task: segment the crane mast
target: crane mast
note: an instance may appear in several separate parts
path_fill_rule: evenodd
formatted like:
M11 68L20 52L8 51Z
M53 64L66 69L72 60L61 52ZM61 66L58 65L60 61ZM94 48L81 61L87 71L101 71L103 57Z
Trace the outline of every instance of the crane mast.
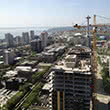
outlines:
M96 103L97 105L96 98L96 93L95 95L97 86L96 80L97 68L97 55L96 42L96 31L97 27L96 22L96 15L94 15L94 19L93 23L94 21L93 34L93 39L92 52L92 57L91 55L92 59L92 63L91 61L92 65L91 63L92 67L93 79L94 88L93 89L93 103L94 107L93 105L94 110L96 110Z

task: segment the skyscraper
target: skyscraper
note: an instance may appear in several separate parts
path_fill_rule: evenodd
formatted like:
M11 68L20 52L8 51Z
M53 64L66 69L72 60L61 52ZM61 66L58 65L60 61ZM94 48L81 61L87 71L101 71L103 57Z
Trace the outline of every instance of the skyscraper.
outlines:
M5 40L7 44L8 47L13 47L14 46L13 35L9 33L8 33L6 34L5 35Z
M27 32L23 32L22 35L22 39L24 44L29 44L29 33Z
M30 32L30 40L33 40L35 35L34 36L34 31L32 29Z
M16 44L17 46L22 45L22 38L20 36L16 36L15 40L16 42Z
M47 41L48 33L46 32L42 32L41 34L42 46L43 50L47 45Z

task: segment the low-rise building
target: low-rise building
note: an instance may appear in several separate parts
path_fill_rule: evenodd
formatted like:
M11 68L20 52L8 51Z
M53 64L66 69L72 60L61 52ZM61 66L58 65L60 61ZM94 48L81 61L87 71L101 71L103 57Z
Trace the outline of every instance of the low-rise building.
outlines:
M38 63L38 61L31 61L31 62L27 60L28 61L25 61L19 65L24 66L31 66L32 68L36 66Z
M34 73L32 70L31 66L17 66L15 69L15 71L19 72L18 73L18 77L22 77L25 78L30 79Z
M56 57L54 53L42 52L42 54L41 58L43 62L53 63L56 59Z
M62 45L64 46L60 45L53 45L46 47L44 51L41 53L40 60L44 62L51 63L53 63L57 58L57 57L62 55L65 51L66 46Z
M11 71L7 71L5 75L2 77L9 78L16 77L18 73L16 72L18 71L9 70Z
M23 83L27 80L23 78L13 78L15 77L11 78L5 81L6 90L7 89L14 90L18 90L20 86L20 85L25 84Z

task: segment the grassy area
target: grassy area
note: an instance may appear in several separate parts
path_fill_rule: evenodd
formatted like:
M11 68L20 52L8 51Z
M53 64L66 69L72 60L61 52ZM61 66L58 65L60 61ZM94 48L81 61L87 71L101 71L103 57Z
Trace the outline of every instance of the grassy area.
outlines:
M13 110L15 106L23 97L29 90L30 85L27 83L26 84L20 87L19 92L10 99L8 100L6 105L2 106L6 109L4 110Z
M10 99L8 101L6 105L4 105L5 109L6 110L13 110L13 109L15 106L20 100L24 95L24 93L20 91L21 92L19 92Z
M51 66L46 66L48 67L44 67L44 70L39 72L36 72L32 77L32 83L34 84L38 81L40 81L44 74L49 70Z
M39 94L42 87L43 87L43 83L39 83L39 84L35 86L32 90L32 91L27 98L24 103L22 107L24 110L28 110L27 109L31 104L35 103L39 104L40 102ZM32 76L32 82L34 83L40 81L41 81L41 79L45 73L49 70L51 66L46 66L48 67L44 67L44 70L40 72L36 72L36 74Z
M15 106L20 100L20 99L24 98L23 97L29 90L30 85L28 84L24 84L26 85L21 86L19 90L20 90L17 94L10 99L8 101L6 105L4 105L5 109L6 110L13 110L13 109ZM43 85L41 82L40 84L35 86L32 90L32 91L28 97L27 98L22 107L26 110L29 106L35 102L40 103L39 96L40 89L41 89ZM32 78L32 83L34 84L39 81L40 81L44 74L48 71L51 66L47 66L49 67L45 67L44 70L40 72L35 72L37 73L33 75Z

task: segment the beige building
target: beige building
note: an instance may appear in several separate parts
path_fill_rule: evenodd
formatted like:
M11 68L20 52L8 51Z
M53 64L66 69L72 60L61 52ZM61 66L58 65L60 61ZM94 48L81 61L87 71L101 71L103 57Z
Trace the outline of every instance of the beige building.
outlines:
M46 32L42 32L41 34L42 46L43 50L47 45L47 43L48 41L47 42L48 37L48 33Z

